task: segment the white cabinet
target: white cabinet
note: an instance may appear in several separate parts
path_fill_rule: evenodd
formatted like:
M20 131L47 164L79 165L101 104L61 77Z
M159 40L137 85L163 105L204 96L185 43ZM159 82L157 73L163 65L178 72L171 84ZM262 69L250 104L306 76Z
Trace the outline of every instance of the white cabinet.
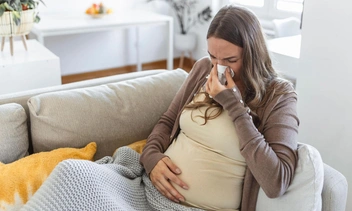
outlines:
M26 51L21 41L14 41L14 55L11 57L9 43L6 41L4 49L0 54L0 95L23 91L33 89L59 85L61 85L60 61L58 57L35 40L27 40L27 45L28 51Z

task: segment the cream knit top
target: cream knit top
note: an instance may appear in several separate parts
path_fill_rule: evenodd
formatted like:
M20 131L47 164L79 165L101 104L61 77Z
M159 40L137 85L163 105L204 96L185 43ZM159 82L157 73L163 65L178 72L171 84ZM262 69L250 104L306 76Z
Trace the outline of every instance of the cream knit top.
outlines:
M242 193L243 183L246 167L245 159L240 153L238 137L232 121L226 110L222 111L221 115L214 119L209 120L204 126L204 118L199 117L204 115L206 107L202 107L194 110L184 109L180 117L180 126L181 130L179 134L169 147L165 153L180 168L182 173L179 177L189 186L189 190L184 190L174 183L174 186L186 199L185 205L196 207L208 210L218 210L222 209L231 210L238 210L240 206ZM203 98L205 94L200 94L198 98ZM216 108L212 108L211 112L216 112Z

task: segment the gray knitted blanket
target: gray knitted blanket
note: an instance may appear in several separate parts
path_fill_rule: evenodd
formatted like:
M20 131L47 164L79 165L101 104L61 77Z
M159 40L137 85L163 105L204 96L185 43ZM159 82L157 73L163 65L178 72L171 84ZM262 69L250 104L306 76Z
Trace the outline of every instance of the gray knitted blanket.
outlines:
M87 210L92 211L105 211L112 210L131 211L135 210L146 211L150 210L154 211L200 211L200 209L192 208L175 203L160 194L150 181L143 168L139 163L139 154L128 147L122 147L117 150L113 157L106 157L96 162L81 160L65 160L58 165L38 190L23 207L21 210L42 211L59 211L63 210L67 211L72 210L83 211Z

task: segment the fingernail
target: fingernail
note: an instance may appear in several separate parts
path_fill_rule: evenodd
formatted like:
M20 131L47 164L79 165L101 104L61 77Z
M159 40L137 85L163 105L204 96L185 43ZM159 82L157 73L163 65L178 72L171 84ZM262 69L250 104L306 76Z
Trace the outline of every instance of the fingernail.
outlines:
M179 198L180 201L184 202L185 200L183 198Z
M187 190L190 189L186 186L182 186L183 189Z
M177 174L180 174L181 172L181 170L177 168L176 171Z

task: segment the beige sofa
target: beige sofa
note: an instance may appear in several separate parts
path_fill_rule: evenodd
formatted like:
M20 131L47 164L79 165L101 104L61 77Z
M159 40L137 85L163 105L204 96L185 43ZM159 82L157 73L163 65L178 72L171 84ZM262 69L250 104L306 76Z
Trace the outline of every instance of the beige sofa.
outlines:
M51 150L62 147L82 147L93 140L98 146L94 159L99 159L107 155L112 155L116 148L146 138L161 115L168 107L172 99L188 75L184 70L177 69L175 70L151 70L124 74L79 82L58 86L5 95L0 95L0 142L2 146L0 150L0 162L10 163L32 153ZM345 210L347 194L347 182L345 177L339 172L326 164L322 164L322 190L317 189L319 197L315 202L320 203L315 207L322 207L322 211L341 211ZM279 201L269 201L275 206L280 203L287 203L287 199L285 202ZM266 204L266 200L273 199L261 199L261 204ZM11 106L5 108L6 104ZM303 210L314 210L307 208ZM260 209L267 210L270 208Z

